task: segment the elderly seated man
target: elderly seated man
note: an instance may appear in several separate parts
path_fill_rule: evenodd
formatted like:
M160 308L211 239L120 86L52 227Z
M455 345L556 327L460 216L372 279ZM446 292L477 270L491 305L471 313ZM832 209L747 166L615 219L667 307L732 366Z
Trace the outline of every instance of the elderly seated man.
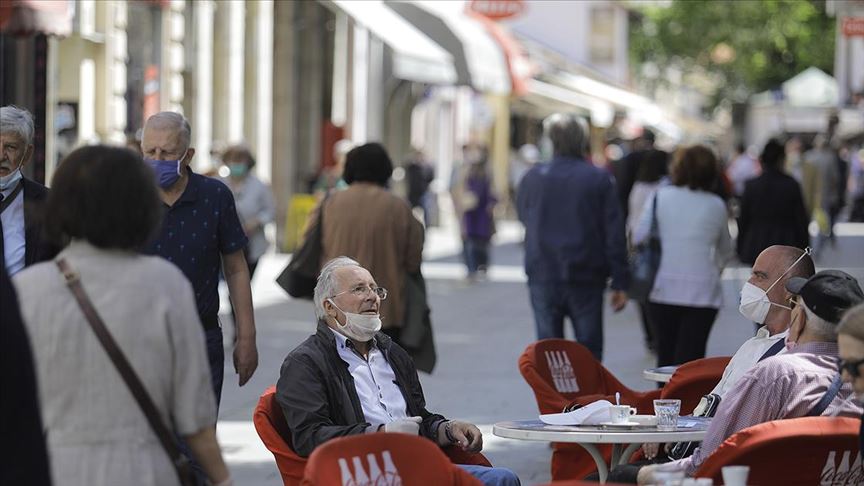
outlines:
M300 456L309 456L316 447L330 439L349 435L380 432L399 432L426 437L440 446L457 445L470 452L482 450L482 434L476 426L465 422L450 420L426 410L424 396L414 364L407 353L381 331L380 302L387 297L387 290L377 286L372 274L348 257L338 257L328 262L321 270L314 293L315 310L318 321L317 332L289 353L282 366L276 396L291 431L294 449ZM517 475L507 469L460 465L486 485L519 485Z
M847 312L838 327L838 344L841 361L840 365L842 372L843 379L852 384L854 390L857 395L859 403L864 403L864 304L860 304ZM864 420L862 420L862 431L859 435L859 453L864 455Z
M841 271L829 270L817 273L808 279L798 277L789 279L785 288L797 297L793 300L792 322L786 341L787 352L761 361L742 377L721 403L701 445L690 457L664 464L643 467L638 474L638 484L653 484L655 471L684 471L691 477L706 458L718 448L723 441L738 431L757 424L775 420L819 415L856 417L862 414L862 406L854 400L853 388L848 384L841 385L838 363L837 324L845 311L864 300L864 293L853 277Z

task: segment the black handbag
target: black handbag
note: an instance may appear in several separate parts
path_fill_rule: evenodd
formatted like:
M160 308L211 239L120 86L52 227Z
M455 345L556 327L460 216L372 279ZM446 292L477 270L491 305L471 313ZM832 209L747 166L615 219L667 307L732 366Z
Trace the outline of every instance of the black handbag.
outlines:
M634 249L630 259L631 280L628 295L631 299L642 302L647 302L655 281L656 275L660 265L662 250L656 213L658 194L659 190L654 196L652 203L651 225L649 234L646 240L637 245Z
M61 258L55 262L91 328L129 389L163 448L173 464L182 486L195 486L197 482L189 459L180 450L173 433L164 423L156 406L137 374L131 366L96 310L81 284L79 274L70 267L66 260Z
M305 240L293 254L291 260L276 279L276 283L292 297L303 299L312 299L320 270L322 251L322 232L324 207L327 197L322 202L317 220L313 222Z

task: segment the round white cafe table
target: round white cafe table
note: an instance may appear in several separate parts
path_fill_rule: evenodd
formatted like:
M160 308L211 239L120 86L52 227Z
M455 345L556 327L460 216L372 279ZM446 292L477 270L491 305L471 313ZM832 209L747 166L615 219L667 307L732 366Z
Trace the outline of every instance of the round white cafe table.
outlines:
M674 431L660 431L653 427L637 427L630 429L612 428L600 426L578 426L548 425L538 420L528 420L500 422L493 425L493 434L504 438L539 441L575 443L584 448L594 459L601 483L605 483L610 469L626 462L641 444L692 441L701 441L704 437L711 419L688 417L679 417L679 428ZM613 449L610 464L606 464L596 444L613 444ZM691 423L692 427L681 427L681 423Z
M669 382L673 374L677 370L678 366L673 365L671 366L666 366L655 368L650 368L643 370L643 378L650 381L655 381L661 383L665 383Z

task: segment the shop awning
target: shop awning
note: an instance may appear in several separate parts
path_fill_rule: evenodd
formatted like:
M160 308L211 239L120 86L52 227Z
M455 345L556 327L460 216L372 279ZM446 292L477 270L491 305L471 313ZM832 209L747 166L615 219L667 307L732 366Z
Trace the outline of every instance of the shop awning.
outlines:
M392 2L387 5L449 52L453 56L457 75L457 84L470 86L479 91L500 94L508 94L511 90L510 74L504 53L499 45L490 35L484 25L466 13L462 2L452 2L421 0L410 0L402 2Z
M389 8L380 0L330 0L330 2L384 43L388 47L392 57L393 74L398 78L412 81L443 85L451 85L458 81L452 55L405 19Z
M41 1L37 0L1 0L0 5L0 32L9 35L27 35L38 34L68 36L72 30L72 4L66 0Z
M546 114L570 111L574 109L591 116L591 124L601 127L607 127L612 124L614 117L614 107L605 101L588 96L568 88L534 79L527 82L528 94L520 99L525 102L545 109Z

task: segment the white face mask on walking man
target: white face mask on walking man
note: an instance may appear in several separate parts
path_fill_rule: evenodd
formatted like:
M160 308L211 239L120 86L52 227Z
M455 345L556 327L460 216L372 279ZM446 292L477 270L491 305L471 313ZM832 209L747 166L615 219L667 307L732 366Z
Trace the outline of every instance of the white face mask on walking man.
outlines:
M764 324L772 305L791 311L791 307L784 305L775 303L769 299L768 294L775 285L782 280L785 275L807 255L811 253L809 246L800 257L775 280L768 288L764 290L749 282L745 283L741 291L740 296L739 312L745 317L759 324Z

